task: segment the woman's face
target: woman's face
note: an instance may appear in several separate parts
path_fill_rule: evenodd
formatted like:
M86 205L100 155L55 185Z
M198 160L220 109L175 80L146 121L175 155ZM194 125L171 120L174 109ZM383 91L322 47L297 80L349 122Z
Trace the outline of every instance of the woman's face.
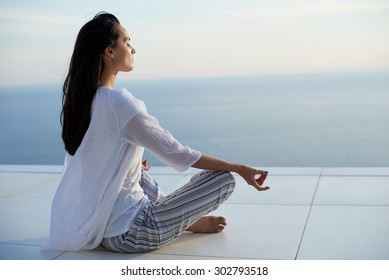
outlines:
M113 65L117 71L122 71L127 72L132 70L133 68L133 55L135 54L135 50L130 44L130 39L128 33L125 28L124 28L120 25L119 24L119 29L120 35L117 41L117 45L113 48L114 54Z

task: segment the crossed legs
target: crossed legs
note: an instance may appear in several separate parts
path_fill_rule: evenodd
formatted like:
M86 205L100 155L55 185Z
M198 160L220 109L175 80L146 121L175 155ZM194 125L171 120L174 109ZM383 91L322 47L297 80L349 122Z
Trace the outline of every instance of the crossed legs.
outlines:
M102 243L105 248L119 252L139 252L153 250L173 242L183 231L190 231L196 233L215 233L223 231L226 225L226 221L224 217L209 216L204 216L216 209L230 196L234 189L235 185L234 177L228 172L222 171L203 171L193 176L189 182L179 189L172 193L166 196L160 196L148 205L139 216L129 231L124 234L110 238L105 238ZM146 195L151 186L142 186ZM151 180L144 180L145 183Z

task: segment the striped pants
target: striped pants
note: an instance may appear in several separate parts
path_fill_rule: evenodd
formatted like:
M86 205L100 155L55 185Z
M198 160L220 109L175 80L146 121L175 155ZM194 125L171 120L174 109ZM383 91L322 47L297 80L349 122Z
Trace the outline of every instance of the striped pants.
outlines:
M231 173L223 171L203 171L193 176L189 182L179 189L172 193L166 196L159 195L160 191L157 184L154 179L149 176L147 172L143 172L140 183L146 195L148 195L151 202L143 209L133 225L128 232L117 236L103 239L102 246L109 250L117 252L143 252L157 249L172 242L189 227L203 216L214 210L228 198L234 190L235 184L235 180Z

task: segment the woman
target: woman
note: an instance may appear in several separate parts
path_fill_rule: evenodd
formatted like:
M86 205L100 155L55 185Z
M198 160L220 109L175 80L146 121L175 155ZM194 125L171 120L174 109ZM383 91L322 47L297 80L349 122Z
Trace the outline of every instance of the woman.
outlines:
M76 41L67 76L63 86L62 135L66 151L64 172L53 201L51 217L50 240L44 248L51 250L74 250L93 249L101 244L109 250L120 252L139 252L153 250L172 242L184 231L191 231L195 233L212 233L221 232L226 224L225 217L204 216L215 209L229 197L235 186L234 178L229 171L235 172L260 191L269 189L262 186L267 172L247 166L231 163L210 157L181 144L168 132L160 127L158 121L147 113L145 105L124 89L115 89L115 78L119 71L127 72L133 70L133 57L136 51L129 43L130 39L127 32L120 24L116 17L107 13L99 13L81 28ZM179 171L183 171L190 167L208 170L196 175L182 188L166 196L162 196L157 183L146 173L147 165L142 159L144 147L168 165Z

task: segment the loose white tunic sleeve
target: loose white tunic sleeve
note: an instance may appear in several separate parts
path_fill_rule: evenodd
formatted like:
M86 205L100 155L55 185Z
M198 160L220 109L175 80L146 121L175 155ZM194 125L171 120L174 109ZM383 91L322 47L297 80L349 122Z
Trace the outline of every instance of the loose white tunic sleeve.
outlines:
M181 144L168 132L161 128L157 120L148 114L144 103L134 97L126 89L116 90L100 86L92 103L91 122L82 142L74 156L66 155L63 175L53 200L51 213L50 236L49 242L42 248L48 250L66 250L75 251L85 249L92 249L98 246L104 236L109 237L123 233L128 230L137 215L148 201L139 184L141 169L141 164L144 148L150 151L163 162L181 172L186 170L201 157L201 153Z

